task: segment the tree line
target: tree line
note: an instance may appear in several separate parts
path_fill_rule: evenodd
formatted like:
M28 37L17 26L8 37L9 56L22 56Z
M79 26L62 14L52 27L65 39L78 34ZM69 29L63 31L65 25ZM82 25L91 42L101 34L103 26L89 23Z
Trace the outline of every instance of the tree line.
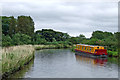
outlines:
M29 16L19 16L16 18L12 16L8 17L4 16L2 16L2 45L3 47L10 46L18 45L29 44L35 45L38 44L38 45L41 44L47 45L48 44L55 44L55 45L59 44L70 45L82 43L83 44L97 45L106 46L109 50L114 51L116 51L118 46L120 32L114 32L116 33L108 32L98 31L94 31L91 38L87 38L82 34L78 35L80 36L75 37L71 37L69 34L57 31L55 31L51 29L46 29L38 30L34 32L35 26L34 28L34 23L33 19Z
M37 45L42 44L46 45L49 44L65 44L72 45L72 43L68 42L68 39L71 37L66 33L64 33L52 30L53 29L45 29L39 30L34 32L34 23L33 19L29 16L19 16L16 18L12 16L8 17L6 16L2 16L2 34L3 32L2 37L2 46L4 47L17 45L30 44L34 44L32 45L39 44Z

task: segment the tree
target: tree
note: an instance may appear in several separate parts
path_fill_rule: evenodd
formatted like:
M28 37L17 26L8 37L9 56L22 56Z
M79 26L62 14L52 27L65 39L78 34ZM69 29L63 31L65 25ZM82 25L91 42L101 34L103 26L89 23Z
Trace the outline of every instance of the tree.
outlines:
M97 31L96 31L92 33L92 37L90 38L92 38L101 39L99 40L105 39L110 36L114 37L112 36L114 35L110 32Z
M27 44L31 44L31 37L25 34L18 33L12 36L14 37L12 38L14 46L15 45L20 45Z
M80 33L79 38L85 39L83 38L87 38L82 34L81 35Z
M34 33L42 36L40 37L43 38L47 41L49 42L58 41L67 41L65 40L69 39L70 36L66 33L64 33L52 30L53 29L41 29L43 30L39 30Z
M2 38L2 45L3 47L12 46L13 44L12 45L12 40L10 36L8 35L5 36L3 33Z
M2 16L2 32L4 35L8 35L9 28L10 26L10 22L11 18L10 17Z
M78 44L82 42L81 41L80 42L79 37L72 37L68 40L72 43L74 44Z
M15 34L16 28L16 20L12 15L10 22L8 34L11 36L14 34Z
M48 42L43 38L41 38L41 35L37 34L36 33L34 40L35 38L34 43L35 44L44 44Z
M96 31L92 33L92 37L90 38L92 38L101 39L99 40L104 39L104 33L101 31Z
M29 16L18 16L17 23L18 21L17 28L17 32L31 36L35 35L34 34L34 23L31 17Z

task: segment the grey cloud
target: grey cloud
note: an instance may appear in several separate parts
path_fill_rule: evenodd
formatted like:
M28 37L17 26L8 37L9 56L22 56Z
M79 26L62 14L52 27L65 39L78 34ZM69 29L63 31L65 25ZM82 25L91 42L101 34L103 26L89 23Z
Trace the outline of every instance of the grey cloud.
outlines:
M61 31L66 32L73 36L76 36L82 33L85 33L86 36L89 37L91 36L87 33L91 33L90 34L95 30L99 30L115 32L117 31L117 25L118 27L117 20L118 14L117 7L118 7L117 3L109 2L105 3L107 2L66 2L62 1L50 2L43 2L40 1L36 2L19 2L3 3L3 7L2 5L3 10L2 15L10 16L12 15L18 17L16 16L23 15L27 15L31 16L34 20L35 22L35 26L36 30L44 28L50 28Z

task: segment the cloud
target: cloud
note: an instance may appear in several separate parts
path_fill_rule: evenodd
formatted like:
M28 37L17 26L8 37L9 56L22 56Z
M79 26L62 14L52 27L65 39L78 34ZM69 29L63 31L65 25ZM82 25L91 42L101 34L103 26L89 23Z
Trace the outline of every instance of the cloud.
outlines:
M2 15L9 16L13 15L14 16L16 17L22 15L31 16L33 19L35 23L35 30L38 30L44 28L49 28L60 31L69 33L72 36L78 36L79 34L83 34L87 37L90 37L93 31L98 30L116 32L118 29L118 6L117 2L89 2L71 1L50 0L52 1L41 0L31 1L33 0L26 2L27 1L14 2L16 1L10 2L3 2L2 5Z

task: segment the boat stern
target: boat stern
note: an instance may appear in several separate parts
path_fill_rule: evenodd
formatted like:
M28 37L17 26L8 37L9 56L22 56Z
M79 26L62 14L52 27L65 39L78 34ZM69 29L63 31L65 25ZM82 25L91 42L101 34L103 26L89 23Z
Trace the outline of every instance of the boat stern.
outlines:
M95 50L95 55L106 57L108 54L106 49L99 49Z

